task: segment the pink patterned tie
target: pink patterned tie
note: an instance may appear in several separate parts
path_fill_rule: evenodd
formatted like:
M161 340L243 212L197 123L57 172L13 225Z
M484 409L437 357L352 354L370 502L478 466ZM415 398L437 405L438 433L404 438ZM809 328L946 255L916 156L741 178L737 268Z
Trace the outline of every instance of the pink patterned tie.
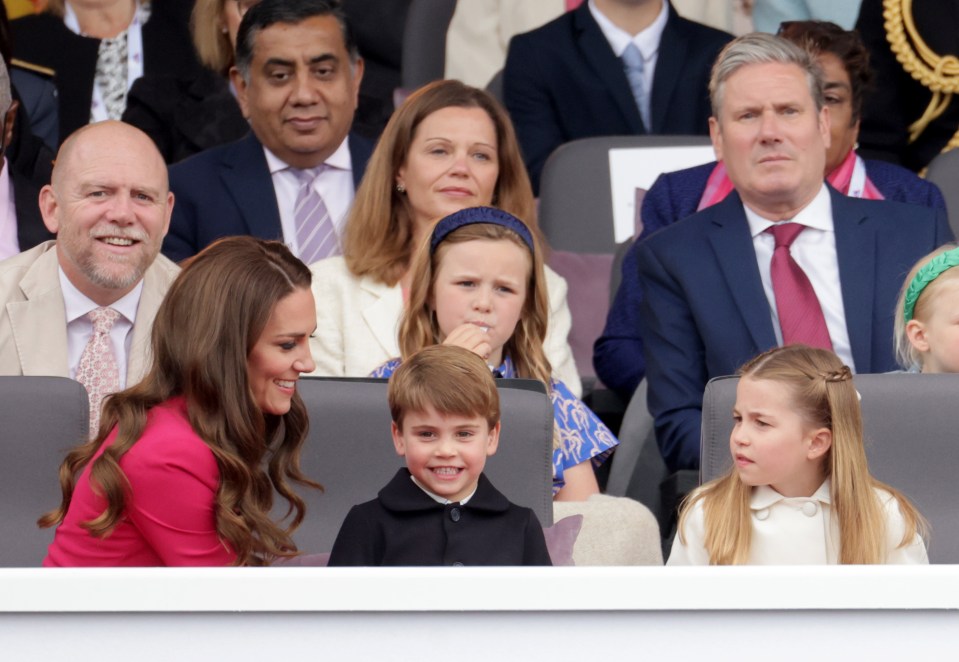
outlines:
M102 402L103 398L119 390L119 370L110 339L110 332L120 313L111 308L99 307L86 315L93 323L94 330L81 356L76 378L86 388L89 397L91 437L97 434Z
M831 350L832 346L822 309L811 283L805 273L793 258L790 252L790 246L805 226L795 223L784 223L780 222L767 229L775 238L775 248L771 262L771 277L784 345L799 343Z
M315 179L324 171L325 165L317 168L305 170L291 169L299 179L300 185L294 209L294 218L299 257L307 265L322 259L339 253L338 241L334 224L325 204L313 186Z

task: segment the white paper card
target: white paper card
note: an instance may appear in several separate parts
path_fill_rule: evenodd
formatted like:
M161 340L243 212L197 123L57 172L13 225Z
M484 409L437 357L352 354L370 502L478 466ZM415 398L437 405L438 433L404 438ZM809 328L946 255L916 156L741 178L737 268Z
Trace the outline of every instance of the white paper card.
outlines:
M698 146L617 148L609 150L609 161L615 242L621 243L633 237L636 225L635 191L638 187L647 191L660 174L704 164L716 159L711 145Z

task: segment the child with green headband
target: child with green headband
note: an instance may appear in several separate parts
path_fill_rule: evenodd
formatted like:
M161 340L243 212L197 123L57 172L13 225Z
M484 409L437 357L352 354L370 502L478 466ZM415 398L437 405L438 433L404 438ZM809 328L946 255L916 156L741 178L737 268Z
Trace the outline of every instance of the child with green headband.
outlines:
M897 358L903 369L911 372L934 373L959 372L959 268L959 248L954 242L943 246L920 259L907 276L898 300L895 324L895 346Z

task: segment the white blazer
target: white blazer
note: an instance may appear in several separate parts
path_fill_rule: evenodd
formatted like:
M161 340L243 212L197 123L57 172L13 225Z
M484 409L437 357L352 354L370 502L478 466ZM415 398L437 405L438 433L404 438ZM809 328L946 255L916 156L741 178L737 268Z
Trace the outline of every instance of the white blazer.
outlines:
M316 368L312 375L328 376L365 377L384 362L399 356L398 329L404 306L401 288L398 284L391 287L367 277L358 278L349 271L343 257L332 257L310 265L313 277L312 287L317 309L317 329L310 342ZM564 279L547 267L546 278L550 308L545 353L553 368L553 376L564 382L578 398L581 393L581 384L567 338L571 327L571 317L566 298L567 286Z
M750 504L752 531L752 538L748 563L752 565L781 565L838 564L840 543L838 521L831 516L830 480L826 480L811 497L785 498L769 486L754 487ZM885 513L886 525L886 564L929 564L924 541L917 535L909 545L899 547L904 533L904 523L897 500L887 491L875 490ZM703 501L698 500L684 522L685 545L676 534L667 565L709 565L709 556L704 546L705 532Z

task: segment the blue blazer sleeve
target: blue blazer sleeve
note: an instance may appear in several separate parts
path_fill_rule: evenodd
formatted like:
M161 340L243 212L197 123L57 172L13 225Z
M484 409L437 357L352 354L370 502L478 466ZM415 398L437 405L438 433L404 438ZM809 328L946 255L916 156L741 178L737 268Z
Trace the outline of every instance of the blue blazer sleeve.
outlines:
M658 445L667 466L673 471L698 467L700 455L700 426L703 386L708 379L703 341L697 332L696 322L680 284L670 275L652 246L647 242L639 247L638 268L643 298L640 309L640 327L645 346L646 368L650 383L657 386L648 390L648 407L654 418Z
M609 311L606 326L594 345L594 370L603 383L626 400L630 398L645 375L646 368L640 331L639 313L642 300L638 259L639 244L658 231L696 212L700 197L715 163L660 175L648 191L642 203L641 216L644 228L637 241L628 251L623 259L621 283Z

